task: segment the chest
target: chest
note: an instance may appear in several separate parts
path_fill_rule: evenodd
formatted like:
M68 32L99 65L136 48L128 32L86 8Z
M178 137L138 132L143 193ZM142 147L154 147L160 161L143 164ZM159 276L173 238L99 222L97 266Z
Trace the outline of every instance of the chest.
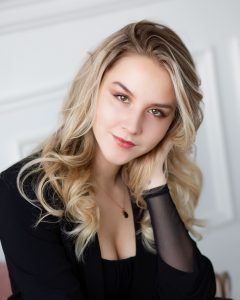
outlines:
M121 242L123 240L114 238L114 234L121 236L123 233L130 236L129 231L129 225L125 231L125 223L118 232L119 226L115 222L116 228L108 226L108 221L113 221L107 217L100 223L105 226L101 226L96 236L85 251L85 260L77 263L74 250L75 246L70 238L63 232L73 228L66 227L68 223L63 222L61 227L66 230L61 230L61 234L64 247L67 254L73 270L76 275L83 284L83 289L87 298L93 300L95 299L104 300L104 288L103 269L101 257L108 259L114 259L133 256L131 252L126 251L126 247L122 248L117 240ZM135 234L134 229L138 232L140 228L139 223L142 217L142 213L133 204L135 222L133 222L133 217L131 220L127 220L132 229L134 237L129 239L124 238L124 244L130 242L133 246L127 249L135 249L135 254L136 254L132 277L133 280L130 295L131 293L130 299L135 300L156 299L151 294L154 289L156 274L157 256L150 253L143 247L141 234ZM102 250L99 245L103 243L102 234L107 234L107 249L102 245ZM109 231L101 230L106 227ZM108 236L111 232L113 236ZM105 255L110 254L109 257ZM106 253L106 251L112 251Z
M135 232L134 217L131 205L129 205L125 208L128 214L128 218L125 218L121 210L117 207L108 207L108 209L100 208L100 221L98 233L98 237L101 254L101 257L110 260L117 260L126 258L131 257L136 255L136 237Z

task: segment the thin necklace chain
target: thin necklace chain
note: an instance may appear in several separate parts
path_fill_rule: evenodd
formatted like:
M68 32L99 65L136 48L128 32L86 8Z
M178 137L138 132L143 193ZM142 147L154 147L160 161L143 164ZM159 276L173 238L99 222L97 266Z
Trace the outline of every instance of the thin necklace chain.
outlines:
M128 218L128 216L129 216L127 211L124 207L120 206L120 204L115 201L101 186L101 190L105 193L105 195L109 198L121 209L122 213L122 215L125 217L123 218ZM124 202L126 198L126 191L124 194Z

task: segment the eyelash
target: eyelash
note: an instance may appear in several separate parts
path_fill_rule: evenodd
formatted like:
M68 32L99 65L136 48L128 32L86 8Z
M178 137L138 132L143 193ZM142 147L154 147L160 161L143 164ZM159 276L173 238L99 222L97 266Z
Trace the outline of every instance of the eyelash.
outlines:
M120 97L124 97L126 100L130 100L127 98L129 97L123 94L117 94L115 95L114 95L118 100L124 103L125 103L125 101L121 99L120 98Z
M115 94L114 97L118 98L116 99L122 102L123 103L129 103L125 101L126 100L128 101L129 99L127 95L121 94ZM158 118L162 118L166 116L164 112L156 108L153 108L148 111L158 111L159 115L157 115L153 113L150 114L152 114L156 117ZM121 97L123 97L126 99L124 100L122 100Z
M159 115L157 115L153 113L152 114L157 117L160 118L161 118L165 117L165 113L162 111L158 109L154 108L149 110L152 111L158 111Z

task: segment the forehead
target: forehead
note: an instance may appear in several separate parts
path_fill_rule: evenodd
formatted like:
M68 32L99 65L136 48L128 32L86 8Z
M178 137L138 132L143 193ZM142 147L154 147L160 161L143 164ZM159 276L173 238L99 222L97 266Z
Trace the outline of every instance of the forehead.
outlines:
M175 95L174 88L171 77L165 67L162 65L155 59L149 57L136 54L128 54L117 61L106 73L103 79L103 83L107 85L111 85L116 81L120 82L136 95L140 95L153 100L157 98L169 98L175 101Z
M150 67L154 67L158 69L161 68L161 69L164 68L156 59L148 57L149 56L131 53L127 53L122 57L117 60L109 70L111 72L121 71L122 68L124 68L128 67L129 69L134 66L135 68L131 70L133 71L137 69L136 68L139 70L146 71L146 66L149 70Z

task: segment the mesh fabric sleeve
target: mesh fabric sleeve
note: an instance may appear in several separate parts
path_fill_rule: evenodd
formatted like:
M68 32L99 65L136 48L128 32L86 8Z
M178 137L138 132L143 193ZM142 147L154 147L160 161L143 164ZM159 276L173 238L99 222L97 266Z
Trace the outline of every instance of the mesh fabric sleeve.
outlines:
M147 204L150 215L158 258L158 290L160 299L184 299L205 300L213 299L215 292L215 280L213 268L211 262L204 256L200 252L195 242L191 238L183 222L180 217L175 205L172 199L167 185L164 185L144 191L143 196Z
M144 197L147 201L147 203L151 219L157 250L164 261L175 268L187 272L193 272L193 247L194 247L192 239L190 238L171 198L167 185L165 185L146 191Z

